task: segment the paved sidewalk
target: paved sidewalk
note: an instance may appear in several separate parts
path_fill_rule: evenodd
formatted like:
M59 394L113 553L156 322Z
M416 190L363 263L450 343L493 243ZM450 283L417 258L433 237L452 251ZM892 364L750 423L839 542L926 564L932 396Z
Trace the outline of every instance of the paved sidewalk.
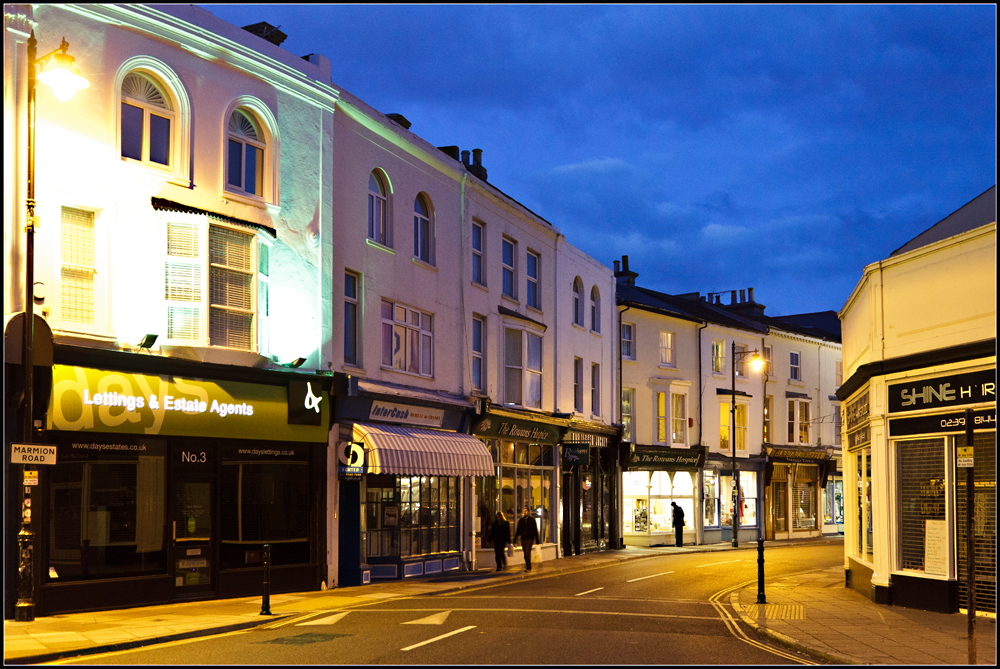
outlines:
M807 652L830 663L912 665L968 664L968 617L964 614L944 614L892 606L877 605L859 593L844 586L844 568L837 566L764 582L766 604L757 604L757 583L730 595L730 603L743 620L768 637L790 647ZM996 619L979 616L976 622L976 664L996 665Z
M476 571L403 581L377 582L371 585L314 592L274 595L270 599L271 616L261 616L260 596L173 604L119 610L46 616L28 623L4 622L4 664L29 664L234 631L305 613L362 605L383 599L449 592L527 578L592 569L634 559L673 554L757 549L755 543L745 543L737 550L727 543L701 546L637 548L580 555L545 562L537 566L532 577L516 567L506 572ZM762 633L833 662L940 663L965 664L965 618L880 606L843 587L843 570L838 568L768 583L768 604L802 606L802 620L775 616L776 609L754 610L756 586L733 593L730 603L739 607L746 621L759 627ZM946 658L929 653L916 660L884 653L867 655L859 649L859 639L870 637L873 620L886 620L886 639L904 638L908 648L923 648L929 638L940 647L950 649ZM995 621L980 619L978 629L979 663L993 664L995 653ZM768 547L843 542L840 538L817 538L808 540L767 542ZM888 642L872 641L867 647L871 653L889 647ZM838 634L825 636L816 628L826 625ZM835 623L822 616L841 615Z

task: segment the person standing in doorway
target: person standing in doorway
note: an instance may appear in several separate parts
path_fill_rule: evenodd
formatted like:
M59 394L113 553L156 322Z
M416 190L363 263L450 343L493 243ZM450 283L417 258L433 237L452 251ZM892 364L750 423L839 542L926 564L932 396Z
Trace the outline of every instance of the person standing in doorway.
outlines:
M506 550L507 545L511 543L510 538L510 526L503 513L498 511L494 522L490 530L490 537L494 548L496 563L496 571L502 571L506 568L507 562Z
M526 567L525 571L530 572L532 568L531 563L531 553L533 545L539 540L539 536L536 522L531 515L529 506L525 506L522 515L517 524L515 535L515 541L520 540L523 552Z
M683 509L675 503L671 501L672 509L672 524L675 530L676 542L676 546L681 547L683 544L683 530L685 523Z

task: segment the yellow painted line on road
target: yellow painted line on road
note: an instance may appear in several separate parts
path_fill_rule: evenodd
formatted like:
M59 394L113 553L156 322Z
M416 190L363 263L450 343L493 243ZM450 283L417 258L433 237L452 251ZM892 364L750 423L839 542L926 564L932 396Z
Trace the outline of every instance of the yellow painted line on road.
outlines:
M439 636L401 649L403 651L407 651L432 643L458 634L475 628L477 626L469 626L462 628Z

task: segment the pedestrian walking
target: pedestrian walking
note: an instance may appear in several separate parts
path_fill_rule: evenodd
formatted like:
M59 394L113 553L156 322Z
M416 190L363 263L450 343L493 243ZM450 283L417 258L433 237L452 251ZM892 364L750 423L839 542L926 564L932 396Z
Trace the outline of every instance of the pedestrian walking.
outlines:
M496 563L496 571L503 571L507 565L506 546L511 543L510 530L509 524L502 512L498 511L494 522L490 531L490 537L494 548Z
M672 524L675 530L676 544L679 547L683 545L683 530L685 523L683 509L675 503L671 501L672 509Z
M531 515L529 506L524 506L522 515L517 524L515 535L515 541L520 540L523 551L526 568L524 570L530 572L532 568L531 561L531 553L533 545L538 542L539 536L536 522Z

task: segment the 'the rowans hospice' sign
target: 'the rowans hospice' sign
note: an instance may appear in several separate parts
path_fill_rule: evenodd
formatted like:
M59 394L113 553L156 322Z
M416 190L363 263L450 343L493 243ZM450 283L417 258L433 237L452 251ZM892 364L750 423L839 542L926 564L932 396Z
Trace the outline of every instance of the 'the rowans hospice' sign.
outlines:
M312 411L318 410L322 417L317 426L289 424L288 389L282 386L222 381L212 381L101 370L74 366L54 365L52 395L47 427L51 430L107 432L155 435L202 436L284 441L325 441L329 402L315 382L306 396Z

